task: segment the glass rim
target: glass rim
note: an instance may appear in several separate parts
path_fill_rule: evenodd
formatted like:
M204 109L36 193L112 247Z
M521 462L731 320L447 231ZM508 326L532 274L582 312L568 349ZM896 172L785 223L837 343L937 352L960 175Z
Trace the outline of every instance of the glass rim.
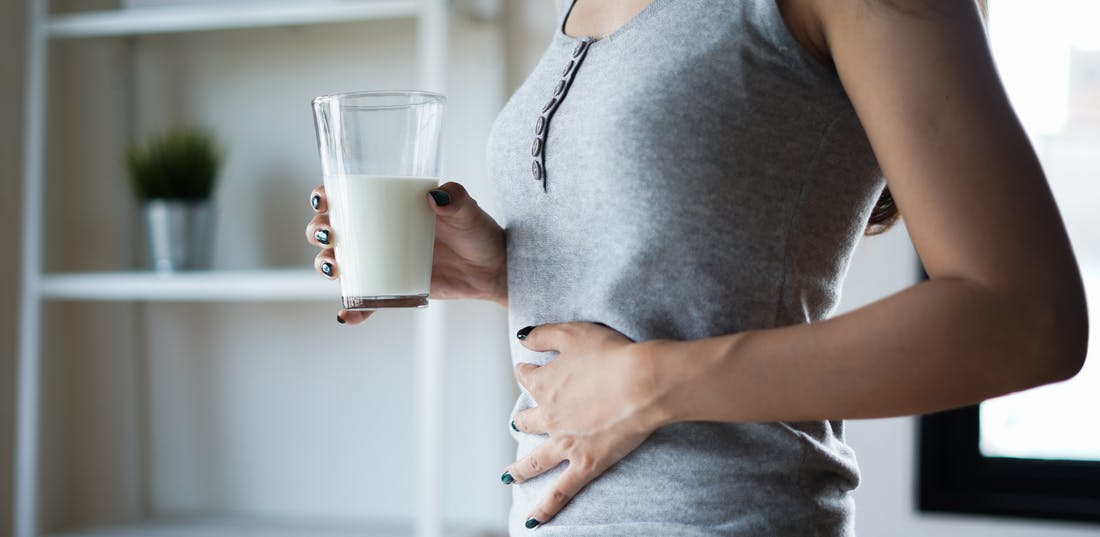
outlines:
M446 96L442 94L423 90L365 90L321 95L312 100L312 106L317 106L335 102L346 101L359 109L388 109L436 103L443 104L446 100ZM410 97L409 102L398 104L393 103L375 104L356 102L361 99L386 98L389 97Z

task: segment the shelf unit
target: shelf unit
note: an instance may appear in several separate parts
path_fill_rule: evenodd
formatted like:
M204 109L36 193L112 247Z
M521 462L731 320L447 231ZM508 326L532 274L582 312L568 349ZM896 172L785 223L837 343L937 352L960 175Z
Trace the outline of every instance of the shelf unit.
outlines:
M192 301L337 301L339 288L306 270L268 269L241 271L210 271L163 275L146 272L42 273L46 142L46 103L50 41L54 40L352 22L400 18L416 20L419 87L443 93L449 21L448 0L331 0L238 4L174 5L59 14L51 14L49 0L27 0L27 31L24 132L20 320L16 379L15 480L12 528L14 537L38 537L38 518L41 307L44 301L127 301L131 302ZM179 536L218 537L243 534L270 537L359 535L437 537L444 535L479 535L475 532L444 528L442 510L441 460L442 390L442 342L438 339L446 314L443 305L435 302L418 320L417 392L415 398L419 517L407 526L335 529L324 525L274 526L270 523L211 519L160 520L60 534L66 536Z

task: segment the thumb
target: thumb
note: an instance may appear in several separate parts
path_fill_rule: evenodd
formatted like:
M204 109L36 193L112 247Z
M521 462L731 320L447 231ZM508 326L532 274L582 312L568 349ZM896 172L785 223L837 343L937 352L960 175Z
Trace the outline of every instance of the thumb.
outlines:
M482 212L476 201L472 198L461 184L454 182L448 182L429 192L429 204L437 216L448 225L459 228L468 228L474 226Z

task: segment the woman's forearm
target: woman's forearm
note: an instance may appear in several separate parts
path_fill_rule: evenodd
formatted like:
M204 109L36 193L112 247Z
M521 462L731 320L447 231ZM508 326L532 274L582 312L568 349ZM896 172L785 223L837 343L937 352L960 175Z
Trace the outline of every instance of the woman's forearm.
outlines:
M721 337L685 342L655 341L648 345L655 386L654 420L658 423L689 421L757 422L882 417L924 413L975 403L984 399L1071 377L1083 364L1087 337L1087 319L1082 301L1025 301L1006 293L996 293L967 279L945 278L925 281L867 306L824 321L740 333Z

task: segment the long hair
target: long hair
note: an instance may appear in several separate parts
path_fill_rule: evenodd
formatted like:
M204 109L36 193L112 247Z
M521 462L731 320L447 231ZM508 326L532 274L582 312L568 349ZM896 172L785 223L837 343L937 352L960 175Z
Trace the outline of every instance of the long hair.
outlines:
M884 186L882 191L872 210L866 227L864 233L866 235L877 235L886 231L895 224L900 217L900 214L888 186Z

